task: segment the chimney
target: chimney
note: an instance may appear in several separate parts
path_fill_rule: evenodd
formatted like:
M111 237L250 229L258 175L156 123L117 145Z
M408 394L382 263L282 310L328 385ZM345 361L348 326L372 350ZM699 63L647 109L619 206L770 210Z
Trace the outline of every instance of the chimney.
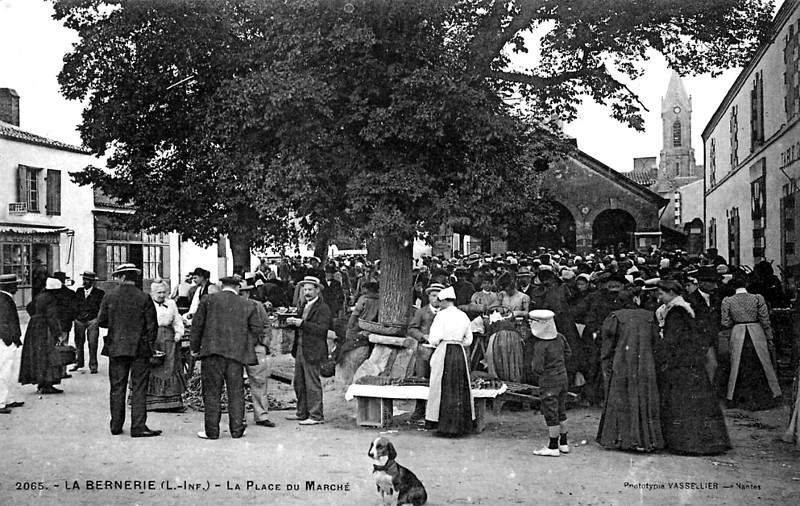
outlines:
M19 96L14 89L7 88L0 88L0 121L8 123L18 127L20 126L19 107Z

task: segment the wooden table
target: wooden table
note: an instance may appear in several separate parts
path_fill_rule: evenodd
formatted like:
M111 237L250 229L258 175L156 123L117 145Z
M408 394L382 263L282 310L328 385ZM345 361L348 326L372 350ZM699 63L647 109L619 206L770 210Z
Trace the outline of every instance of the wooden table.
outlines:
M358 425L368 427L387 427L393 423L393 400L427 400L429 396L429 386L362 385L354 384L349 387L345 395L346 400L356 399L358 403L357 421ZM485 429L486 405L486 399L493 398L503 394L507 389L505 384L499 389L490 390L486 389L471 390L475 405L476 425L475 433L480 433Z

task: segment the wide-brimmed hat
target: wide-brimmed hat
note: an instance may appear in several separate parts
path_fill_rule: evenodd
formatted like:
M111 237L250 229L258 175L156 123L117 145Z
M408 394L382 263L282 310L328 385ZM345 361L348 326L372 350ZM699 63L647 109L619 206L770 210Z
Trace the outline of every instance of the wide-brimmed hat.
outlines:
M210 279L210 271L207 270L200 267L197 267L195 270L190 273L190 275L195 276L195 275L200 276L206 279Z
M318 277L312 276L306 276L297 284L301 286L305 284L312 284L316 286L316 287L320 289L324 288L320 281Z
M112 276L117 276L122 273L129 272L139 274L141 274L142 271L133 264L132 263L120 264L117 269L112 272Z
M528 267L520 267L517 272L517 276L518 278L528 276L526 277L531 277L534 275Z
M61 289L63 285L61 281L53 277L48 277L46 280L45 289L48 290L56 290Z
M699 266L696 270L688 272L687 275L699 281L703 281L718 282L722 280L722 274L720 274L714 266Z
M534 310L529 312L529 325L534 336L540 339L547 340L551 340L556 338L558 334L554 320L555 313L549 310Z
M88 271L84 271L81 275L84 279L93 279L91 280L97 279L97 275L95 272L86 270Z
M13 284L19 283L16 275L14 274L2 274L4 275L0 275L0 285Z
M443 284L439 283L433 283L425 289L426 293L430 294L432 292L439 292L445 289L446 288Z
M231 276L226 276L219 279L219 283L224 286L234 287L238 287L242 282L242 278L236 274Z
M683 290L683 285L679 281L672 279L662 279L655 285L659 288L663 290L672 292L676 294L680 294Z

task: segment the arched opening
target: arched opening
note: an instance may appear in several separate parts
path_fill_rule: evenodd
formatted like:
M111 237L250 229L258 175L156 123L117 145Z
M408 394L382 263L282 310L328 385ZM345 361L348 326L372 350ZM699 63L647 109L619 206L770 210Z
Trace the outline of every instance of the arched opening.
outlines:
M624 249L628 250L634 247L634 233L637 227L636 222L632 215L625 211L618 209L602 211L595 219L593 225L593 248L606 249L617 251Z
M576 222L571 212L562 204L554 201L548 203L552 213L551 219L547 220L548 224L544 225L536 224L523 224L518 227L513 227L509 230L508 241L508 248L512 251L532 251L537 248L542 247L556 250L565 249L572 251L576 251Z

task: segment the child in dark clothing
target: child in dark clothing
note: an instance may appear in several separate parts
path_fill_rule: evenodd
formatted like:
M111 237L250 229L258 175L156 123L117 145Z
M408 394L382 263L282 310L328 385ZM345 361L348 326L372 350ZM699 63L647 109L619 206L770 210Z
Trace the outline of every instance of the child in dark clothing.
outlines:
M556 457L570 452L567 440L566 417L565 405L568 386L566 366L566 358L570 357L571 351L566 339L563 335L557 332L554 320L555 313L548 310L534 310L529 313L529 323L532 333L537 338L534 346L533 371L539 378L539 384L541 409L548 427L550 440L548 446L534 451L535 455Z

